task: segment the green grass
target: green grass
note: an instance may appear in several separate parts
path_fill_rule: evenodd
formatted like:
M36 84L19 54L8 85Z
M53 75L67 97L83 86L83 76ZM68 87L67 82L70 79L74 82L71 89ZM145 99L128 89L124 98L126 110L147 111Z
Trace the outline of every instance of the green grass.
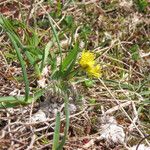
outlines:
M49 90L55 91L56 95L62 95L64 103L65 121L64 120L65 127L63 137L60 135L61 125L61 118L60 113L58 110L56 117L52 148L54 150L62 150L68 137L69 121L69 111L68 107L70 95L74 92L70 90L71 82L80 90L79 98L75 98L76 102L80 101L80 109L82 109L82 98L85 99L85 107L87 104L90 109L86 110L90 120L94 118L94 122L91 126L92 134L99 131L96 128L97 118L102 112L101 107L106 111L117 104L119 104L112 101L117 99L119 103L122 103L126 100L131 101L135 104L139 117L143 117L144 123L149 124L149 117L150 113L148 110L150 103L150 81L148 67L141 57L140 52L145 53L149 52L148 39L148 26L145 21L135 26L133 25L134 19L133 15L140 14L147 17L148 3L146 0L139 0L133 1L133 6L128 10L124 8L120 8L119 1L101 2L94 4L83 3L79 1L77 2L68 0L63 4L59 0L56 5L54 1L47 1L36 6L45 14L41 17L35 13L32 17L32 23L26 24L26 14L21 13L21 18L25 18L23 20L11 19L0 15L0 26L3 30L2 34L4 34L6 43L2 44L3 54L8 64L10 64L14 61L18 63L21 70L20 74L10 79L24 85L24 95L20 96L9 96L8 95L0 97L0 108L13 108L21 106L26 106L36 101ZM102 75L101 80L103 84L94 78L89 78L85 72L80 67L78 61L83 50L88 50L96 53L97 62L101 64L102 68ZM32 88L31 83L39 80L43 78L46 78L48 82L47 86L43 88L36 87ZM49 67L50 69L46 77L42 75L45 67ZM62 47L62 41L67 40L71 42L66 47ZM51 8L50 12L45 10L44 4L48 4ZM132 117L132 108L128 109L128 108L124 110ZM112 116L122 115L120 109ZM107 99L111 101L102 102L102 99ZM93 117L90 110L92 110L95 116ZM47 136L45 144L49 141ZM123 119L125 114L121 116ZM124 125L128 125L129 121Z
M51 76L49 78L51 83L51 80L63 80L63 82L61 82L62 91L64 91L65 98L64 99L65 104L66 126L64 133L64 136L61 143L59 145L59 140L60 120L60 116L58 112L56 119L56 124L53 143L53 150L58 149L62 149L65 142L69 126L69 120L68 99L68 95L66 95L67 91L64 89L68 89L65 82L68 82L71 78L70 74L73 75L75 63L79 52L79 47L77 43L76 42L72 50L71 48L68 53L64 59L63 60L62 54L62 50L58 36L58 34L52 22L51 17L48 13L47 15L48 15L49 22L52 29L53 34L54 38L52 38L53 41L50 40L46 45L45 43L45 48L41 51L39 46L40 42L39 36L32 29L28 29L26 25L22 23L18 22L17 23L22 29L23 30L29 30L25 34L25 41L22 41L21 37L16 32L17 28L14 27L11 21L7 19L1 15L0 18L0 24L3 29L8 36L15 51L17 56L17 58L20 64L22 69L23 79L25 86L25 96L12 96L0 97L1 108L14 107L18 106L19 105L26 105L31 103L36 100L41 96L43 95L46 90L46 87L40 91L36 91L33 95L29 95L29 84L28 75L26 69L27 67L34 66L35 76L38 79L42 78L42 72L44 67L48 64L48 60L51 59L50 63L52 70ZM59 52L60 53L56 54L53 51L50 55L50 50L53 45L56 40ZM60 57L60 65L57 65L56 58ZM26 63L25 56L29 63L29 64ZM30 32L30 36L29 33L27 33ZM25 42L25 44L22 43Z

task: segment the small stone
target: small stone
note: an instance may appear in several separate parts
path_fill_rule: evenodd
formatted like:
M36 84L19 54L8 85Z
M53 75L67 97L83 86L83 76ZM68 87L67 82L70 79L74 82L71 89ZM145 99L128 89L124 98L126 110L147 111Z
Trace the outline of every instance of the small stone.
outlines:
M70 114L72 114L76 112L77 111L77 107L73 104L69 104L69 110Z
M114 143L117 144L124 144L125 138L125 134L123 128L117 124L117 121L113 118L115 117L106 116L104 117L102 117L101 133L99 134L101 134L100 137L101 141L103 139L107 141L110 145Z
M43 121L44 121L48 118L46 118L46 114L41 110L40 110L32 116L31 119L32 122Z

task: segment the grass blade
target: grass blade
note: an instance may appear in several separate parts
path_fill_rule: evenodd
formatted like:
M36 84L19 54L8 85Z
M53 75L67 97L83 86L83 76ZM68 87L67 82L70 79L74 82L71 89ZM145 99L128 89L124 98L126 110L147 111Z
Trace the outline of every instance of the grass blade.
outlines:
M52 150L57 150L57 149L59 145L59 141L60 133L59 135L60 129L60 112L57 112L56 120L55 127L54 135L53 140L53 145Z
M32 95L34 96L29 96L28 101L24 101L25 97L23 96L8 96L0 97L0 101L1 105L0 103L0 108L4 108L4 105L7 109L7 107L11 107L11 105L16 106L21 104L22 105L26 105L32 103L32 102L37 100L44 92L46 90L42 89L40 90L39 90Z
M49 53L49 51L53 44L51 41L49 41L46 46L44 52L41 65L41 73L46 63Z
M33 41L33 47L30 42L30 46L24 46L20 40L19 37L15 31L15 29L9 20L5 18L1 15L0 16L0 23L3 28L8 35L8 32L12 36L19 48L21 48L27 57L31 65L33 65L37 76L39 78L41 77L41 73L39 67L35 62L35 59L34 59L29 51L30 50L32 52L31 50L33 49L33 51L36 52L34 49L35 49L35 45L37 45L35 41L36 41L36 39L32 40L32 41ZM22 25L19 26L22 28L26 31L25 29L25 25L20 23L21 22L17 22ZM35 37L37 36L34 33ZM28 40L30 41L31 41L31 40ZM27 34L26 35L27 37Z
M79 47L78 49L78 44L76 43L74 47L69 53L63 61L62 64L61 72L62 70L62 72L69 67L72 62L74 62L74 59L75 61L78 53ZM70 69L71 69L71 68L70 67Z
M50 15L41 4L39 4L40 6L45 12L48 16L48 19L53 33L58 46L60 57L60 70L61 68L62 64L61 66L62 62L62 50L58 36L58 34L53 24L52 19Z
M64 132L64 136L57 150L62 150L65 143L68 132L69 126L69 114L68 103L68 99L66 95L65 100L65 108L66 122L65 131Z
M14 38L13 37L10 33L7 33L12 43L13 47L14 46L19 62L20 62L23 75L23 79L25 84L25 101L27 101L29 97L29 83L26 70L25 65L25 63L22 57L18 47L16 43Z

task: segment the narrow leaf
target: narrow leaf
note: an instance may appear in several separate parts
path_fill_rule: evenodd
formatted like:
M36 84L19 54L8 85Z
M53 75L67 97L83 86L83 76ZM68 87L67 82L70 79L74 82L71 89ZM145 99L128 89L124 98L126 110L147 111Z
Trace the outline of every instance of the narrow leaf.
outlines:
M61 69L62 67L61 71L63 71L68 68L71 63L75 60L78 53L79 47L78 49L78 44L76 43L74 47L69 53L63 61L62 65Z
M46 63L49 53L51 46L52 48L53 43L50 41L49 41L46 46L44 51L42 60L41 69L41 73Z
M52 150L57 150L57 149L59 145L59 140L60 132L59 134L60 130L60 112L57 112L56 120L55 127L54 135L53 139L53 143Z
M19 49L13 37L10 33L7 33L12 43L12 44L14 47L15 48L18 59L20 62L23 75L23 77L25 85L25 101L27 101L29 96L29 82L27 76L26 68L25 67L25 63L22 57Z
M69 126L69 113L68 102L68 98L69 97L65 96L65 112L66 120L66 124L64 134L64 136L58 148L56 149L58 150L62 150L65 143L68 132Z

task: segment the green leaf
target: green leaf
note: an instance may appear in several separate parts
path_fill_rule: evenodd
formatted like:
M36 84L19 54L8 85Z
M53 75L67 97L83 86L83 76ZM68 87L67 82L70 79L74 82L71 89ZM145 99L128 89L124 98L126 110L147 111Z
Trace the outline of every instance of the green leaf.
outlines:
M61 70L60 74L62 78L64 78L68 77L68 75L72 74L72 76L74 71L76 73L77 70L74 70L72 73L72 70L75 65L76 60L79 48L78 49L78 44L75 44L74 48L69 54L63 62L62 66L64 67L61 69L65 69L63 70Z
M20 103L24 103L24 96L5 96L7 97L3 96L5 97L0 97L0 103L3 103L1 102L6 103L18 103L16 102Z
M68 27L72 27L73 23L73 17L71 16L66 16L65 19L65 23L66 23Z
M16 43L14 38L13 37L10 33L7 33L12 43L12 44L14 47L15 48L18 59L20 62L23 75L23 77L25 85L25 101L27 101L29 96L29 83L26 70L25 65L25 63L22 57L18 47Z
M92 79L88 79L84 81L86 87L93 87L95 83Z
M41 75L41 71L40 73L39 67L37 63L35 63L37 58L35 58L31 55L31 51L32 53L36 53L37 56L40 53L37 50L39 49L35 49L35 45L37 45L37 43L31 43L33 42L29 43L32 44L28 46L24 46L21 42L19 38L19 37L15 31L14 26L13 28L12 22L5 18L1 15L0 16L0 24L3 28L6 33L11 35L11 36L15 42L18 47L19 48L25 53L31 65L33 65L36 73L37 77L40 77ZM25 25L18 22L18 24L21 28L25 29ZM34 41L37 41L37 37L35 34L35 38ZM27 34L26 35L27 37Z
M117 89L120 84L121 88L126 89L133 91L135 90L136 86L133 85L129 83L119 83L118 81L114 80L104 80L104 82L112 86L116 86Z
M92 98L89 100L90 104L96 104L96 99Z
M137 2L136 3L139 9L139 11L144 12L146 12L146 9L148 5L148 1L146 0L137 0Z
M142 100L142 104L149 105L150 105L150 99L148 98L147 100L146 98L143 102Z
M62 7L61 0L58 0L57 3L57 12L56 12L58 17L61 16Z
M68 68L70 69L72 69L68 67L72 64L73 61L73 64L76 59L79 49L77 42L74 47L65 58L62 63L61 70L61 72L63 72L67 70Z
M136 43L136 45L133 45L130 49L130 50L132 57L133 60L136 61L140 58L139 53L138 49L139 51L139 47Z
M53 24L51 16L46 12L47 13L49 22L54 36L57 44L58 45L59 53L61 60L60 59L60 64L62 64L62 50L58 36L58 34ZM61 65L60 66L61 68Z
M1 14L0 17L0 24L3 28L5 31L12 31L10 32L15 33L15 29L13 25L12 25L8 19L5 19L5 16L4 18Z
M50 41L49 41L46 46L44 52L41 65L41 73L45 65L48 58L49 53L51 46L52 48L53 43Z
M53 73L53 78L56 79L63 78L61 79L66 78L67 78L69 74L72 74L73 76L72 68L73 68L76 61L77 56L79 49L77 42L74 47L64 59L60 68L62 69L55 71L54 75Z
M66 119L66 124L63 138L58 148L56 149L58 150L62 150L65 143L68 132L69 126L69 115L68 102L69 101L67 96L65 96L65 109L64 107Z
M13 108L17 106L22 104L23 106L23 103L17 103L19 102L15 103L11 103L7 102L9 103L1 103L0 105L0 109L5 108Z
M150 90L146 91L144 91L140 92L140 95L144 96L148 96L149 95L150 97Z
M37 34L34 32L32 32L32 37L31 35L30 42L31 44L30 45L34 46L32 47L37 47L40 41Z
M59 145L60 129L60 112L57 112L56 118L55 129L54 133L53 142L52 150L57 150Z
M25 97L23 96L8 96L0 97L0 104L1 102L0 107L1 108L7 107L5 108L14 107L20 105L26 105L31 103L36 100L41 96L42 96L45 90L43 89L41 89L36 92L31 96L29 96L28 101L24 101Z

